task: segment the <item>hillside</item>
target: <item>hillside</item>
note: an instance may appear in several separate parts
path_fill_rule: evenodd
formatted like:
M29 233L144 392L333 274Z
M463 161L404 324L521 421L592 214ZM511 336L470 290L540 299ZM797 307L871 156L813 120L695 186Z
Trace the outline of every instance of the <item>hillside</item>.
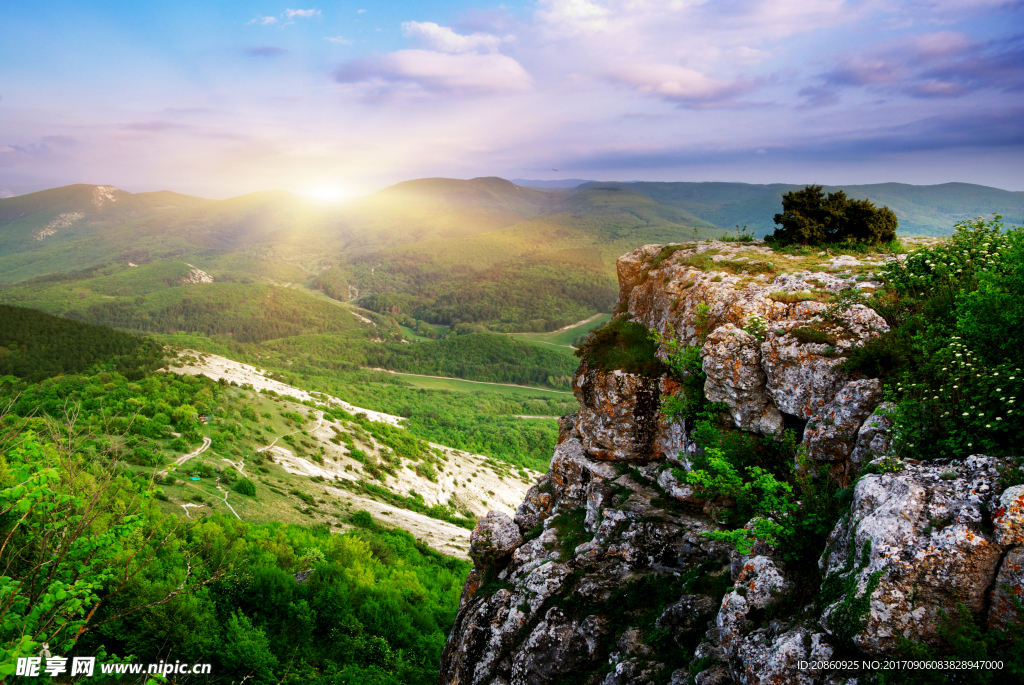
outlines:
M825 192L844 191L853 198L867 198L879 205L887 205L897 214L901 235L925 235L948 236L956 222L982 216L1000 213L1008 223L1024 223L1024 192L1014 192L978 185L959 183L919 186L897 183L825 186ZM773 215L780 211L782 194L803 188L803 184L773 184L765 185L715 182L701 183L655 183L651 182L617 183L588 182L577 186L572 192L583 193L600 188L620 188L644 195L662 204L680 209L719 227L732 230L737 226L747 226L755 236L762 237L774 230Z

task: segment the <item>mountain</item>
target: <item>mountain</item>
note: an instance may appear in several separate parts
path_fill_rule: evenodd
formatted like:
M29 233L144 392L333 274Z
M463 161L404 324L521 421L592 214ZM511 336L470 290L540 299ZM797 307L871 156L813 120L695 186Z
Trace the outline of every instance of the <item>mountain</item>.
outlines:
M954 224L962 220L1000 213L1008 223L1024 223L1024 192L1013 192L974 184L957 183L923 186L895 183L862 185L824 186L826 192L845 191L848 195L860 199L867 198L879 205L889 206L898 216L900 235L950 235ZM722 228L731 229L745 225L759 238L774 231L773 215L781 210L781 198L784 193L802 189L804 184L774 184L764 185L716 182L698 183L656 183L652 182L612 183L589 182L576 187L573 192L584 192L599 188L620 188L644 195L662 204L680 209Z

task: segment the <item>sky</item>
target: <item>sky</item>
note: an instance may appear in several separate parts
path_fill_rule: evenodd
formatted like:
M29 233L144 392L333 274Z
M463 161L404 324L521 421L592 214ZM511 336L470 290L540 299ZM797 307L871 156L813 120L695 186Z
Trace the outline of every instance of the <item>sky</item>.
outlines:
M840 184L894 182L918 184L969 182L1024 192L1024 2L1018 0L547 0L498 3L476 0L314 2L301 0L134 2L48 2L0 0L0 197L74 183L110 184L132 192L166 189L215 199L275 188L328 199L368 193L403 180L423 177L773 182Z

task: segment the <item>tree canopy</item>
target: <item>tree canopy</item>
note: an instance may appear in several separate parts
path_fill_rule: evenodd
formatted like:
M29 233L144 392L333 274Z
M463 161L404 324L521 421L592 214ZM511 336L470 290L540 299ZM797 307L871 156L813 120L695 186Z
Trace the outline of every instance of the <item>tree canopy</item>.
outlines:
M769 242L784 245L789 244L818 245L834 243L857 243L874 244L892 241L896 238L897 216L887 207L878 208L868 199L858 200L847 197L844 191L825 194L821 185L810 185L802 190L788 192L782 196L783 212L774 215L774 223L779 226L769 238Z

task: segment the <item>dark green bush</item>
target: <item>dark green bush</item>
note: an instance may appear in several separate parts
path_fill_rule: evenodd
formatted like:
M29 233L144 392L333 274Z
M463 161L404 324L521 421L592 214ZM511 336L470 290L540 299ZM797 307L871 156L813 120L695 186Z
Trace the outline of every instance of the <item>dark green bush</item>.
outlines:
M233 486L234 490L240 494L252 497L256 495L256 486L252 481L246 478L241 478L235 482Z
M811 185L802 190L788 192L782 197L783 212L774 216L774 222L780 226L765 241L779 245L800 244L804 245L845 244L850 246L887 243L896 239L897 217L888 207L877 208L868 200L848 199L844 191L829 193L826 197L820 185Z
M643 325L629 320L625 317L617 317L604 326L593 331L587 341L576 350L575 355L589 365L609 371L619 370L651 377L659 377L667 371L665 365L655 356L657 344Z

